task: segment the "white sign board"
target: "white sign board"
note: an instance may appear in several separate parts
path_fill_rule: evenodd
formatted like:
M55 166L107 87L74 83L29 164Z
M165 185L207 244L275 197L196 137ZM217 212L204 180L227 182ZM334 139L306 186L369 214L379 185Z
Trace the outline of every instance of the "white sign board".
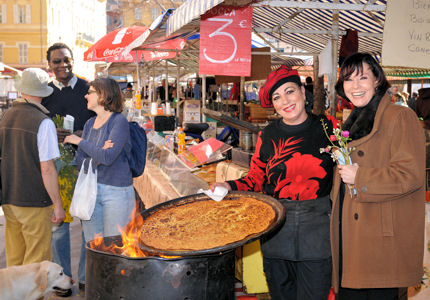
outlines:
M382 52L382 66L397 66L421 68L430 68L430 0L388 0L387 6L384 29Z

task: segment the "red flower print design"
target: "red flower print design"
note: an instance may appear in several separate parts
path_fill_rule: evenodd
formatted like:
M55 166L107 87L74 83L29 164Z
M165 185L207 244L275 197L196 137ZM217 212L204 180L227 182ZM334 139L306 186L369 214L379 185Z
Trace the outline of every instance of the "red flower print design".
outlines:
M286 157L295 151L298 146L295 146L298 144L303 140L301 139L294 140L292 137L284 141L281 141L278 146L273 141L274 150L274 154L272 159L268 162L267 166L267 170L270 170L274 168L279 164L283 162L285 157ZM269 174L268 181L270 182L273 174Z
M319 182L313 178L323 178L327 173L321 165L322 160L315 157L309 154L302 155L301 153L295 152L289 160L285 162L286 170L286 175L284 179L278 181L278 183L275 192L279 192L279 198L286 198L294 200L304 200L315 199L317 196L317 192L319 188Z

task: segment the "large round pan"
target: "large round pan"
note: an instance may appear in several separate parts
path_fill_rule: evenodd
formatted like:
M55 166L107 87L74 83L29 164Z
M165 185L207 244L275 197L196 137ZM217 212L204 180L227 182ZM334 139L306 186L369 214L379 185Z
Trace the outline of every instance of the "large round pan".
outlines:
M232 199L230 200L238 199L243 196L247 197L251 197L268 204L272 207L276 215L273 221L266 230L262 231L262 232L250 235L241 240L218 247L200 250L167 250L154 248L142 243L140 245L143 250L152 254L170 256L189 256L210 254L218 252L224 252L238 247L258 239L268 234L283 224L285 220L286 211L284 205L274 198L260 193L237 191L233 191L228 193L225 199ZM144 220L156 212L165 209L167 209L173 206L178 206L197 201L204 201L210 198L202 193L200 194L196 194L174 199L157 205L141 213Z

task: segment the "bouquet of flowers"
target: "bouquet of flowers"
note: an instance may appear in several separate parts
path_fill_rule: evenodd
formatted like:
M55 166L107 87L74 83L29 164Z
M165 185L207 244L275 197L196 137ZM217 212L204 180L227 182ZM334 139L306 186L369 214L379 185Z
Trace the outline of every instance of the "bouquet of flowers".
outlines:
M325 148L320 148L320 153L329 153L334 161L341 165L353 165L350 156L351 152L356 149L353 147L349 147L348 142L352 140L349 136L349 131L343 131L339 128L333 128L333 134L329 135L327 131L329 126L321 119L322 124L325 134L329 140L331 145L329 145ZM354 187L348 184L349 189L351 197L357 193Z
M75 186L77 174L74 163L74 157L75 151L72 145L59 143L60 157L55 160L55 164L57 171L59 179L59 187L60 193L62 200L63 207L66 213L65 222L69 222L73 221L73 220L69 213L68 214ZM53 116L53 120L57 128L63 128L64 117L57 115Z

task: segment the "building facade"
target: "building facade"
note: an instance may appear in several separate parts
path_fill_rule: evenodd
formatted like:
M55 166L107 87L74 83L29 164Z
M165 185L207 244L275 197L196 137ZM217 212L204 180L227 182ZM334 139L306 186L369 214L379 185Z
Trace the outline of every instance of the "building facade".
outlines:
M150 26L153 21L165 11L170 8L177 8L186 1L184 0L180 1L160 0L108 0L107 9L108 21L107 19L108 32L122 27L126 27L134 25L145 26Z
M93 43L106 34L106 0L72 0L68 1L60 0L0 0L0 61L17 69L22 69L33 67L47 68L46 51L49 46L56 42L62 42L68 45L73 51L75 63L74 72L79 76L89 79L94 79L94 63L83 62L83 54Z

